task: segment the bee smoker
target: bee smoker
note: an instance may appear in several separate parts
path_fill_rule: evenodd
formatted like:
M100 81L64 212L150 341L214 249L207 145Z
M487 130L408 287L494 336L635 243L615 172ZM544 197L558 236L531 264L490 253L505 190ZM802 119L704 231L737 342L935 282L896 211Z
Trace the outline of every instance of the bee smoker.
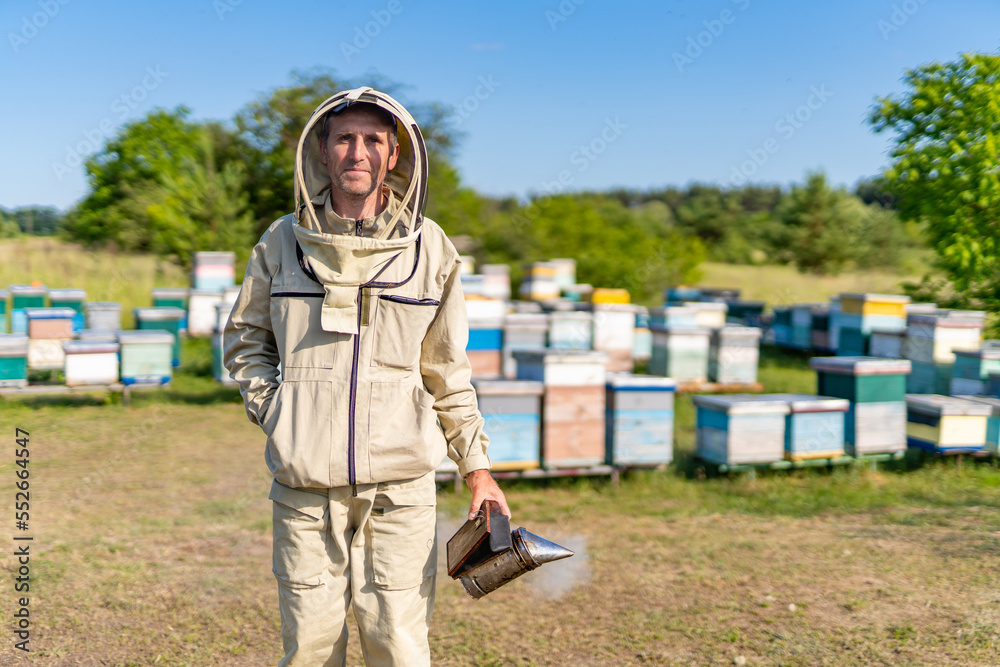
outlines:
M448 542L448 573L454 579L460 579L466 591L475 599L479 599L525 573L538 568L543 564L573 556L572 551L527 531L522 527L510 532L509 518L500 513L499 505L494 501L485 501L473 520L467 521Z

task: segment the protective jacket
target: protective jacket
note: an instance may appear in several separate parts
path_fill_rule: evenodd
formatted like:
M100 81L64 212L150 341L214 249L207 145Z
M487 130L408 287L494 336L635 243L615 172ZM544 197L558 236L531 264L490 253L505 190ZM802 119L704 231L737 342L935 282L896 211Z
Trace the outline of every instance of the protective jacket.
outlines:
M268 435L264 459L277 481L289 487L331 487L415 478L436 468L447 453L463 473L490 467L482 419L470 380L471 371L466 352L468 329L458 254L440 227L423 216L427 183L427 158L422 135L410 114L392 98L366 87L331 96L314 111L300 136L295 159L295 213L275 220L253 249L240 293L224 330L224 364L240 387L248 417ZM329 206L330 177L320 159L319 138L324 115L338 106L356 101L375 103L396 117L401 155L385 181L391 203L381 215L361 221L343 221Z

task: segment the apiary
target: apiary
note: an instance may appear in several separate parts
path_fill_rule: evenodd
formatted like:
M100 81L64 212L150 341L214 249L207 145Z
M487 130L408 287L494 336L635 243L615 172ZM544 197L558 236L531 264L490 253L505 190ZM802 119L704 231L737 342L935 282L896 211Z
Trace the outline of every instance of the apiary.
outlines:
M607 356L600 352L575 350L555 350L537 351L522 350L513 352L517 361L518 379L543 383L542 431L541 464L548 468L588 467L602 463L605 458L605 385Z
M175 336L167 330L133 330L117 332L119 346L121 379L124 384L166 384L171 380L173 367L172 358L172 348Z
M788 402L780 399L775 400L765 395L730 394L726 395L693 395L692 400L697 409L696 428L696 455L703 460L718 464L730 465L772 463L784 459L786 417L790 411Z
M606 381L605 422L605 463L618 467L660 465L671 463L673 459L673 438L675 382L669 378L618 373L609 373Z
M761 330L755 327L727 326L713 331L710 340L708 377L710 381L726 384L756 384L759 361L759 349Z
M162 307L153 307L135 308L134 313L137 330L165 330L174 335L174 341L171 349L172 359L172 364L176 367L180 365L180 338L181 322L186 314L184 310L176 307L166 306Z
M908 445L936 453L952 453L981 451L986 447L986 441L988 421L993 411L992 406L983 403L950 396L913 394L908 394L906 398L907 408L907 431Z
M495 470L524 470L538 468L540 464L542 427L541 408L544 389L542 382L523 380L499 380L473 379L473 385L477 394L480 411L485 419L484 429L490 439L488 454Z
M652 327L653 346L649 367L650 374L673 378L676 382L707 382L711 330L686 327L672 327L660 328Z
M62 342L65 357L64 372L66 385L73 386L110 385L119 381L119 343L112 341L95 341L71 340Z

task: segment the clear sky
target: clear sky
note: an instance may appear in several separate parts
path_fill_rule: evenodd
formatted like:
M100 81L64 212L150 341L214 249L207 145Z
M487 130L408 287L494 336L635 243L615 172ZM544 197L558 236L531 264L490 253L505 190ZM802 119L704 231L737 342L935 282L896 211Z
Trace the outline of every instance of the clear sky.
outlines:
M833 2L726 0L645 2L577 0L435 2L431 0L404 0L267 2L263 0L176 0L169 2L54 0L5 0L0 6L0 206L49 205L66 208L86 194L87 184L77 152L92 152L105 136L156 107L189 106L195 118L229 120L247 102L289 82L291 71L327 66L346 79L376 73L407 86L401 101L440 102L456 109L448 122L465 135L454 157L465 183L486 194L499 195L621 186L639 188L707 182L729 185L745 180L785 185L801 181L808 170L824 169L833 182L849 186L884 167L890 138L872 134L864 119L876 96L901 92L904 70L929 62L951 60L964 51L996 52L1000 46L1000 4L994 0L840 0Z

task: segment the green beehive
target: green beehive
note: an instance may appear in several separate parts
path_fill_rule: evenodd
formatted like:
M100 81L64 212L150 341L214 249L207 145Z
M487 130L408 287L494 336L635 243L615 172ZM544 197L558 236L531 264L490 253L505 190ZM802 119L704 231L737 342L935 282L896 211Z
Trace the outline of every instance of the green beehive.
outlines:
M817 373L817 393L821 395L847 399L855 403L897 401L905 401L906 389L906 376L910 373L911 363L907 360L893 360L870 357L846 357L822 357L810 359L810 365Z
M87 296L85 290L81 289L49 289L48 294L51 307L60 307L72 309L75 313L72 319L73 330L78 331L85 328L85 319L84 302Z
M19 334L2 334L0 338L0 387L23 387L27 385L27 368L28 340L27 336Z
M181 308L173 307L148 307L144 308L135 308L134 312L137 330L166 330L175 336L172 348L172 363L175 367L180 365L180 338L181 324L186 315L186 311Z
M172 379L172 347L176 336L165 330L120 331L117 338L120 345L120 371L123 384L166 384Z

